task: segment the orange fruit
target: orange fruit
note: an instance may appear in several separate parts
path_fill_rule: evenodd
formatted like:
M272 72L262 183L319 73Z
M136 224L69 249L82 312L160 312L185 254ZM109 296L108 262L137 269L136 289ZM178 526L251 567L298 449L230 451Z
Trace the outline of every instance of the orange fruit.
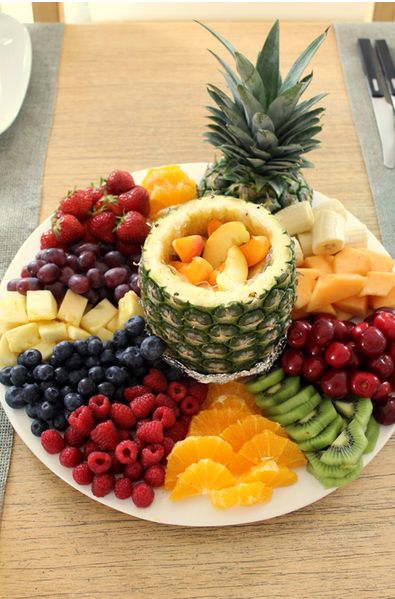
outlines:
M212 409L233 408L237 408L245 410L251 413L258 413L260 412L258 408L251 409L246 403L244 399L240 398L236 395L230 394L224 394L211 399L209 406L205 406L205 409Z
M277 461L279 465L282 465L290 467L296 467L306 465L307 461L303 453L299 448L297 444L289 440L288 441Z
M232 474L238 477L246 473L251 467L251 462L247 459L238 453L234 453L231 461L227 464L227 468L229 469Z
M257 464L266 459L269 459L277 461L280 456L289 442L286 438L279 436L268 430L264 430L264 431L252 437L251 439L244 443L239 452L240 455L248 460L253 464Z
M244 400L247 405L251 408L255 410L257 407L255 403L254 395L247 391L242 383L236 381L232 381L224 384L209 384L208 394L204 404L203 405L203 409L205 409L211 405L212 401L220 396L227 395L232 395Z
M165 484L164 485L166 489L172 489L176 484L178 475L184 471L190 464L195 463L204 458L209 458L216 462L226 465L233 460L234 454L231 445L217 436L190 436L185 439L176 443L168 457L166 472Z
M250 506L267 501L271 498L272 492L272 488L260 482L252 482L248 483L240 483L236 485L219 490L213 490L210 494L210 498L214 506L221 509L228 508L236 505L245 506Z
M195 463L191 464L178 477L177 482L170 496L171 500L178 500L204 493L208 491L221 489L233 485L235 481L234 477L224 465L209 459L203 459Z
M194 416L191 421L188 436L197 435L217 435L230 425L245 417L249 413L246 408L222 408L216 409L203 410Z
M285 466L279 466L273 459L262 463L257 466L253 467L239 479L243 482L250 483L259 481L271 487L287 486L296 482L297 478L297 474Z
M266 430L270 430L280 436L287 436L285 431L279 424L259 415L253 414L246 417L234 424L229 425L220 435L224 440L228 441L236 452L239 451L243 444L257 434Z

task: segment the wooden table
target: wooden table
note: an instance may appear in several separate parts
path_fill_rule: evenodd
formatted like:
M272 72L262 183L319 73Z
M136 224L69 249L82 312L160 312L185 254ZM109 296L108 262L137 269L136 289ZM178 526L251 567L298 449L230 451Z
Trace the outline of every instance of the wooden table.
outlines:
M84 599L213 599L342 598L389 599L395 597L394 560L394 495L393 438L353 484L298 512L263 523L224 529L191 529L152 524L112 511L77 492L49 472L16 437L2 516L0 599ZM218 51L218 43L196 24L168 23L137 23L117 25L66 26L60 71L56 109L45 169L41 218L49 215L67 189L98 179L116 167L132 170L172 162L210 161L214 150L202 142L201 133L205 126L206 82L221 82L214 59L206 51L207 46ZM321 149L311 156L317 167L306 174L314 188L340 199L378 235L378 229L363 163L351 117L333 31L313 62L315 76L311 92L328 90ZM326 25L297 23L282 25L283 68L288 68L295 57ZM223 23L214 26L250 57L255 56L269 24Z

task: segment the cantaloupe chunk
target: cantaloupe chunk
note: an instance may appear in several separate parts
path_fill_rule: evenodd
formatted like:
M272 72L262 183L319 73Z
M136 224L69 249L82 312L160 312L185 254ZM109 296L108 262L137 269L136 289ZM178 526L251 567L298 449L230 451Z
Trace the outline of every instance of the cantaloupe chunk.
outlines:
M336 312L335 307L330 304L328 304L315 309L314 309L309 312L313 313L317 313L328 314L335 316L336 316Z
M395 273L389 272L375 271L371 271L367 273L367 280L365 285L361 292L361 296L375 295L376 296L385 296L389 294L391 290L395 287Z
M384 297L380 297L372 296L370 297L370 301L371 307L375 310L381 307L395 308L395 287L388 295Z
M366 253L354 248L345 247L344 249L339 252L334 256L333 269L334 273L347 273L365 275L372 270L372 258Z
M248 267L251 267L262 261L266 256L270 249L270 242L266 236L253 236L247 243L240 246L240 249L243 253L247 261Z
M297 297L294 306L294 310L299 310L308 304L311 298L312 293L317 280L319 278L320 274L319 270L310 268L296 268L297 278L297 284L296 293Z
M336 309L336 318L339 320L349 320L353 318L354 316L354 315L342 310L338 309Z
M366 277L354 274L329 274L319 278L315 286L309 303L306 308L310 312L329 304L337 303L340 301L349 297L359 295L366 281Z
M392 270L395 265L395 260L387 255L363 248L359 248L359 251L371 257L372 263L371 270L377 271L388 272L392 271Z
M304 259L303 266L305 268L309 268L318 270L320 272L320 276L329 274L333 273L333 266L332 268L333 256L310 256Z
M172 243L173 248L181 260L181 261L189 263L194 257L200 256L204 248L205 242L204 238L200 235L191 235L181 238L175 239Z
M335 307L338 309L343 310L352 314L359 317L363 318L367 315L368 307L368 299L366 295L361 297L357 296L353 296L342 300L335 303Z

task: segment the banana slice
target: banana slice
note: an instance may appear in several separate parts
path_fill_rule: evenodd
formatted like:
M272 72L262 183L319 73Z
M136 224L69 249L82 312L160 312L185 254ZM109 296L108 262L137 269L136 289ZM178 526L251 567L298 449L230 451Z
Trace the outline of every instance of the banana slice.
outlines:
M338 213L347 219L347 211L342 203L338 199L334 198L331 198L323 202L313 208L314 217L316 218L318 213L322 210L330 210Z
M347 217L345 234L346 232L346 246L354 248L368 248L368 230L366 226L362 223L353 217L352 215L348 214Z
M291 237L294 243L294 247L296 263L296 266L301 266L303 262L304 258L303 252L300 244L297 238L295 237Z
M304 201L296 204L291 205L277 212L275 216L281 223L290 236L296 235L312 229L314 221L314 217L312 207L308 201Z
M312 246L312 233L311 231L307 231L303 233L300 233L297 237L298 240L302 250L304 257L312 256L313 255Z
M337 212L330 210L321 209L317 214L313 229L312 238L312 247L314 255L333 255L345 247L345 218Z

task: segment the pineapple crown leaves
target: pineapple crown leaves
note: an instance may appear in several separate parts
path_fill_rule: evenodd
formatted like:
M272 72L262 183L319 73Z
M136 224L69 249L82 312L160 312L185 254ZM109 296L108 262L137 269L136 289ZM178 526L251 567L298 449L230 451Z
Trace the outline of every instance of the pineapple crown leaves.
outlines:
M220 57L209 49L223 69L222 73L231 93L231 98L215 85L209 84L206 89L217 106L208 106L210 124L207 131L204 135L209 142L220 149L228 161L232 162L232 168L241 163L263 176L278 174L288 170L297 170L305 166L313 166L301 155L310 151L320 143L315 137L321 131L320 116L324 108L311 108L327 94L319 94L306 101L299 101L311 82L312 72L302 78L303 73L311 59L325 39L328 30L313 40L296 60L283 81L279 71L279 24L277 20L272 27L257 58L255 66L235 48L231 42L205 24L198 22L224 46L234 59L236 72Z

